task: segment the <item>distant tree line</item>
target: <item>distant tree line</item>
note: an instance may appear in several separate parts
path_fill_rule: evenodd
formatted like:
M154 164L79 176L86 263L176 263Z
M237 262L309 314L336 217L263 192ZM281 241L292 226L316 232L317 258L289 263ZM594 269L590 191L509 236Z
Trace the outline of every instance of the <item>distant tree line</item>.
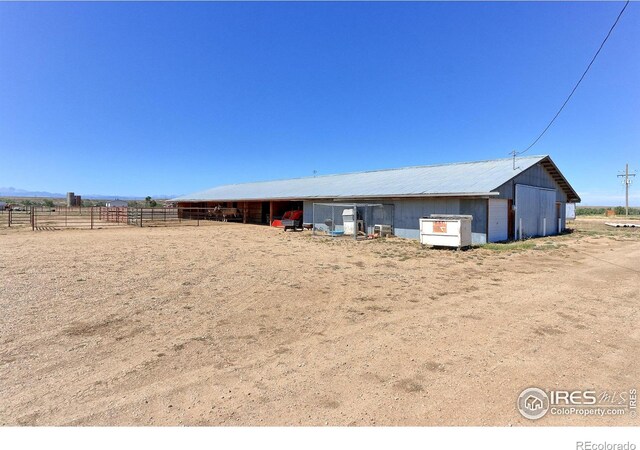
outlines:
M20 205L26 207L50 207L48 208L62 207L66 207L66 199L36 198L20 198L0 197L0 201L10 204ZM144 201L138 201L134 200L128 201L128 206L135 208L149 207L153 208L161 206L157 201L148 196L147 196ZM82 199L82 207L92 207L105 206L105 200L100 200Z
M606 208L602 207L598 208L590 207L580 207L576 208L576 215L585 216L601 215L605 215L607 210L613 209L616 215L626 215L625 207L619 206L612 208ZM629 207L629 215L640 215L640 208L634 207Z
M128 207L135 208L150 208L148 207L154 208L159 206L156 200L152 199L152 197L148 196L147 196L144 201L138 201L134 200L128 201Z

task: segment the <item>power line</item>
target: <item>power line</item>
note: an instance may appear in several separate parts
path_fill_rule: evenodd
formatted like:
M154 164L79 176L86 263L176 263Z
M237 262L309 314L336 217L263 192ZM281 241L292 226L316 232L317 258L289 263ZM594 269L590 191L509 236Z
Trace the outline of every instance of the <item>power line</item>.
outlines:
M565 107L573 95L584 78L599 54L618 23L622 15L629 4L630 0L627 0L624 5L603 41L582 75L567 98L553 118L539 136L526 149L518 154L522 154L526 152L536 144L548 130Z

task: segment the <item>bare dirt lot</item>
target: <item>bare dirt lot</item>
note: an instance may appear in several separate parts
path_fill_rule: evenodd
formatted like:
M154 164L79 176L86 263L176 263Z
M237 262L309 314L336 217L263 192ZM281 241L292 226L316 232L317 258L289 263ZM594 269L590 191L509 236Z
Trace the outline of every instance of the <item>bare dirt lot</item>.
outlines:
M520 417L515 402L522 388L622 390L640 387L640 230L608 229L599 221L578 221L574 234L535 240L524 246L475 249L463 252L424 249L416 242L396 238L369 242L325 239L258 226L218 223L199 227L45 231L0 229L0 425L632 425L639 423L628 415L612 417L548 416L534 422Z

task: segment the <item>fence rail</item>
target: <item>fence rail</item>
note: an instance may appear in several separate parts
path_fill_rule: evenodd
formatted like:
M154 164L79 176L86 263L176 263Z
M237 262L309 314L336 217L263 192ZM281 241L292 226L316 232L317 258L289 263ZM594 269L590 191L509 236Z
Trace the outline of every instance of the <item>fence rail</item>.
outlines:
M0 227L29 227L33 230L49 230L66 228L95 229L128 226L146 227L145 226L199 225L222 219L219 215L212 213L211 208L145 208L115 207L64 207L58 208L28 207L28 208L9 210L0 210Z

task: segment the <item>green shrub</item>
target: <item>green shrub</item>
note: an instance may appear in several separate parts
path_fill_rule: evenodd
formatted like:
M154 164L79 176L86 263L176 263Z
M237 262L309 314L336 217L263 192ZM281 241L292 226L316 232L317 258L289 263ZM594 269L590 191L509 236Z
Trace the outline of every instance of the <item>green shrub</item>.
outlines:
M580 208L576 208L576 215L604 215L606 212L606 208L596 208L586 207L582 207Z
M626 215L625 208L626 207L620 206L609 208L604 208L582 207L576 208L576 215L584 216L601 215L605 215L608 209L613 209L616 215ZM629 215L640 215L640 208L636 207L629 207Z

